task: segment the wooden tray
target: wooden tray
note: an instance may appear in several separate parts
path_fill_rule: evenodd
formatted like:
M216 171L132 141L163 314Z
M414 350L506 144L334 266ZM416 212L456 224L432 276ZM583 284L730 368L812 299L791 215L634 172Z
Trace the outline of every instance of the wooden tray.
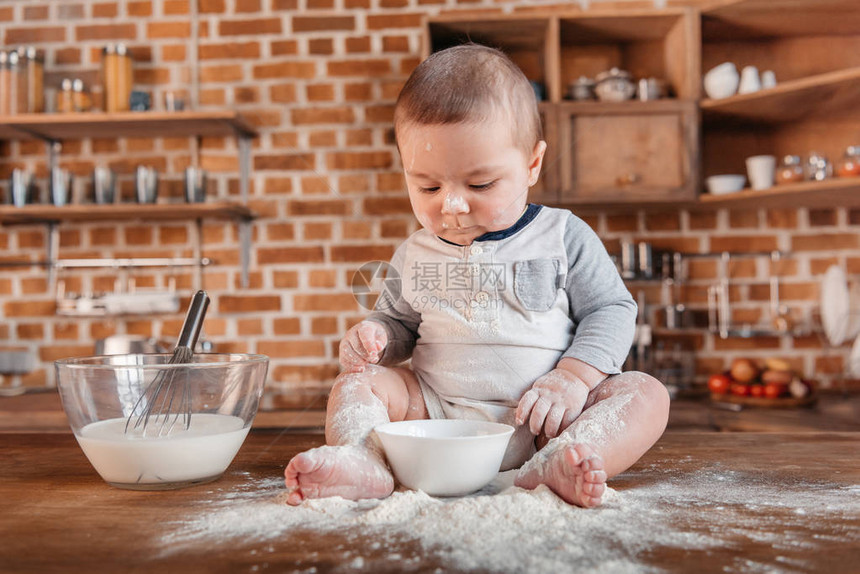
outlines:
M802 398L788 397L772 398L740 396L729 393L720 394L714 393L709 394L711 401L717 403L724 403L741 405L747 407L780 408L786 408L809 407L815 404L818 399L818 392L813 392Z

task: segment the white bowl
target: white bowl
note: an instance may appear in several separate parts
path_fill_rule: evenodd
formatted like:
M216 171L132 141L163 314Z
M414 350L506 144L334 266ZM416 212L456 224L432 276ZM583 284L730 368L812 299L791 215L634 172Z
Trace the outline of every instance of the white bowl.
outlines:
M705 91L710 98L715 99L720 99L729 97L736 94L740 83L740 76L735 65L730 62L726 62L717 66L706 73L703 80Z
M710 193L716 195L737 192L743 189L746 179L745 175L733 174L727 174L708 177L705 182L707 188Z
M509 440L515 429L509 425L484 421L439 419L396 422L379 425L375 430L383 446L386 456L396 478L403 485L411 489L423 491L431 496L460 496L479 490L493 480L499 471Z

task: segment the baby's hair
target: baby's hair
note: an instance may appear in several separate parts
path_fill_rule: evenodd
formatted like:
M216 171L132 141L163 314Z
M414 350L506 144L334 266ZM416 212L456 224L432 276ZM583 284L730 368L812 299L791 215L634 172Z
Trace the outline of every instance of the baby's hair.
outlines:
M500 50L477 44L470 43L456 46L434 53L416 67L401 91L396 104L394 117L395 135L410 124L425 125L451 124L501 120L509 123L512 133L512 140L530 156L535 146L542 138L542 129L534 89L522 71Z

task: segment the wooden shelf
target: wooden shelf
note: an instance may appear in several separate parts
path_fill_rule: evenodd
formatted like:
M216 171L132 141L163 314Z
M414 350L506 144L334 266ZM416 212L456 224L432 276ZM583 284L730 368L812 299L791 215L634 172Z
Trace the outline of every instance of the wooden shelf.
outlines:
M856 35L860 27L860 11L855 0L723 0L710 8L703 10L702 34L705 41L724 41L781 37L844 35Z
M22 114L0 117L0 140L40 139L52 141L80 139L84 138L153 137L228 136L251 138L256 136L254 129L237 111L184 111L180 112L132 112L114 113L96 112L53 114Z
M748 94L738 95L723 99L708 99L700 102L705 121L728 118L763 123L783 123L822 114L824 110L830 115L850 110L856 113L860 99L860 66L782 83L773 88Z
M565 100L558 104L558 108L571 115L638 114L652 114L685 112L694 111L695 101L673 98L664 98L663 99L648 101L630 100L619 102L581 101Z
M254 214L244 205L228 201L189 204L183 203L148 204L70 205L59 207L48 205L30 205L19 207L6 205L0 206L0 223L5 225L65 222L84 222L145 220L150 221L173 221L199 219L226 219L246 221L254 218Z
M736 193L721 195L702 194L699 198L700 206L712 208L729 208L742 206L791 208L798 207L814 207L855 206L860 205L860 178L834 178L821 182L803 182L795 184L777 185L765 190L745 189Z

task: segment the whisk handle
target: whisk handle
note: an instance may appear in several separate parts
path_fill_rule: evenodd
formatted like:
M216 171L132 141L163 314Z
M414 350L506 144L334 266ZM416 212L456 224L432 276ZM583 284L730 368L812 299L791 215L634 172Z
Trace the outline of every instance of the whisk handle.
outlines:
M199 290L194 296L188 309L182 329L177 342L177 348L182 347L186 347L193 350L196 345L202 325L210 300L208 294L203 290Z

